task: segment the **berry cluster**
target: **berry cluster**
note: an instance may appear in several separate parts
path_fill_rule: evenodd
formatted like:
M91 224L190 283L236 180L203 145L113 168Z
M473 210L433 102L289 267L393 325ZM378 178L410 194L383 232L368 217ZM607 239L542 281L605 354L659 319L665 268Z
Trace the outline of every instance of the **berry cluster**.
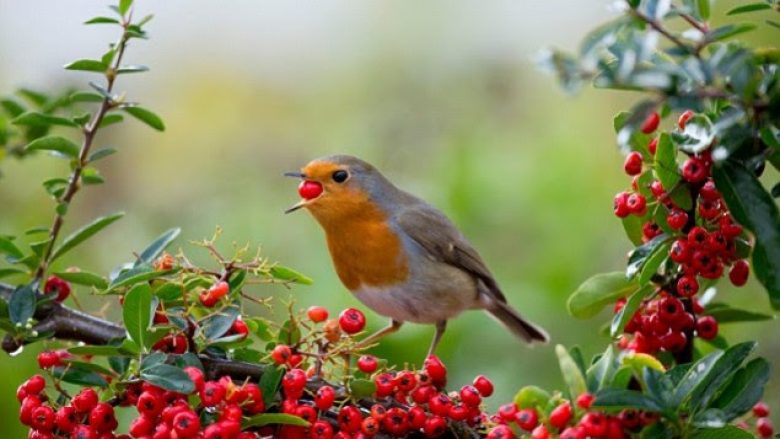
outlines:
M632 191L618 193L614 200L614 214L622 219L633 214L642 220L642 238L646 243L665 233L666 239L670 244L668 257L673 265L666 270L667 276L654 296L645 300L623 330L633 337L622 337L619 346L639 352L654 353L660 350L675 352L682 350L694 335L706 340L716 338L718 331L718 322L711 316L696 316L705 311L695 297L700 289L700 278L710 282L723 276L725 268L730 266L728 275L734 286L742 286L748 281L749 267L747 261L737 256L738 244L745 244L742 227L735 223L725 203L710 176L712 161L710 147L697 154L687 153L687 157L679 170L681 179L675 188L664 188L660 180L653 178L652 170L644 171L645 164L652 166L652 157L644 157L640 151L629 152L624 164L624 171L633 178ZM660 115L653 111L642 124L641 131L646 134L656 132L660 122ZM687 210L677 204L670 194L672 190L689 193L692 205ZM682 132L695 113L687 110L678 118L677 127ZM653 138L646 147L651 156L656 153L659 138ZM626 303L624 298L615 305L615 312L620 311Z
M760 438L765 439L773 437L774 433L774 427L769 417L770 413L769 406L763 402L759 402L753 406L751 413L751 417L755 419L754 427L756 432ZM738 423L737 426L745 430L750 431L751 429L750 425L746 419Z
M509 439L517 437L529 437L533 439L545 439L557 437L563 439L582 439L591 438L622 439L659 420L656 414L626 409L614 414L610 414L591 408L595 397L587 392L578 396L574 402L563 399L547 413L540 412L535 408L520 408L514 403L501 406L497 414L491 418L498 424L487 436L491 439Z

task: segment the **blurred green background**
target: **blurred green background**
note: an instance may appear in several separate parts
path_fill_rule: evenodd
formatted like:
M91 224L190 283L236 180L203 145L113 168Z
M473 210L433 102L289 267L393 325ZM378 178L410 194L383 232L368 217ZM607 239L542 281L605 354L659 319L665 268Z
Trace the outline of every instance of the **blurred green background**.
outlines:
M332 268L319 227L304 211L286 217L281 211L297 200L295 182L280 176L317 156L334 153L353 153L377 165L394 182L446 211L482 253L515 307L550 331L554 343L529 350L482 313L471 312L452 322L438 352L449 367L453 387L483 373L493 379L498 390L488 403L493 409L525 384L562 388L553 348L556 343L582 346L588 357L602 350L608 340L597 332L609 313L589 321L574 320L565 313L565 298L583 280L593 273L623 269L629 243L611 212L612 195L628 186L612 131L612 114L628 107L637 96L589 89L577 97L566 97L551 78L538 71L531 60L538 50L549 45L573 49L586 31L612 16L607 3L568 0L479 2L339 1L313 3L226 1L137 2L138 15L152 12L157 16L148 27L152 40L132 42L126 62L151 65L150 74L121 76L118 87L163 116L168 128L162 135L132 120L101 132L97 144L116 146L121 152L98 165L108 182L79 193L66 225L66 232L97 216L124 209L126 217L59 263L59 268L76 265L95 272L106 273L167 228L181 225L184 236L176 242L192 255L200 253L186 241L211 236L216 225L224 227L223 249L233 242L261 244L265 255L314 277L315 285L287 290L277 286L257 287L254 293L282 299L292 296L301 307L319 303L334 312L359 303L341 286ZM86 87L87 74L60 70L72 59L98 56L117 32L109 26L80 26L86 18L108 13L101 1L0 0L0 88L5 94L20 86L54 90L66 86ZM54 210L39 182L66 173L64 162L41 155L20 161L4 160L0 182L0 233L18 233L30 227L49 224ZM26 349L18 358L0 357L0 413L6 421L16 417L15 387L35 371L35 356L43 344ZM433 329L409 324L397 334L385 339L376 352L397 364L421 362ZM774 322L723 327L729 341L759 339L761 354L774 361L780 357L779 323ZM756 283L739 290L724 285L720 298L750 309L767 311L768 300ZM116 301L93 297L81 290L78 298L86 309L116 317L119 311ZM777 30L764 29L747 38L762 45L776 41ZM773 378L766 399L780 411L780 379ZM3 437L25 437L17 422L7 421L0 426ZM716 4L715 21L736 1ZM384 318L368 313L372 330L385 324Z

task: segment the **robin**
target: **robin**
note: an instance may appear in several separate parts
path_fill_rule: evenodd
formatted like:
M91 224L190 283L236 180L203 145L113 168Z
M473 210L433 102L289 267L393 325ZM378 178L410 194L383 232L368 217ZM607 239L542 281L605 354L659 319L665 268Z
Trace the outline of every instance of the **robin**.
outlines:
M495 279L478 253L451 221L441 212L424 201L398 188L369 163L349 155L333 155L313 160L299 171L284 174L302 179L299 189L302 200L284 213L306 208L324 229L330 254L340 280L361 302L379 314L390 318L390 325L363 340L364 346L398 330L404 322L410 322L435 325L435 334L429 349L429 355L434 352L445 331L447 321L467 309L483 309L494 317L518 337L528 342L547 342L548 336L544 330L526 320L510 306Z

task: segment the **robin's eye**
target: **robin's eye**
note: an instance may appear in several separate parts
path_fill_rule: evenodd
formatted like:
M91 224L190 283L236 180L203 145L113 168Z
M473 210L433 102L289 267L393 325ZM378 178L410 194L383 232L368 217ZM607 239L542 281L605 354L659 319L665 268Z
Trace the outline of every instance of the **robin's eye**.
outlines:
M340 183L342 183L347 180L348 176L348 175L347 171L343 170L337 170L339 171L335 171L332 175L332 178L335 182Z

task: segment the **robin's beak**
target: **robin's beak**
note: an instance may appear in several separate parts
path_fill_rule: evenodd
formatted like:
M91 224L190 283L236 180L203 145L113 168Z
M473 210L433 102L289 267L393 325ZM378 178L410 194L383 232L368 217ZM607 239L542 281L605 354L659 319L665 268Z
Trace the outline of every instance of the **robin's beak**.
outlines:
M301 172L287 172L282 175L290 177L300 178L303 180L299 188L299 192L304 198L300 201L283 212L287 214L295 211L305 206L310 202L319 197L322 192L322 184L315 182L306 180L307 176ZM313 185L315 193L311 193L311 188L307 192L311 195L305 194L301 191L306 189L301 189L306 185Z
M300 172L285 172L283 175L287 177L304 178L306 178L305 174L304 174Z
M308 201L309 200L302 200L297 203L284 211L285 214L288 214L297 210L305 206Z

